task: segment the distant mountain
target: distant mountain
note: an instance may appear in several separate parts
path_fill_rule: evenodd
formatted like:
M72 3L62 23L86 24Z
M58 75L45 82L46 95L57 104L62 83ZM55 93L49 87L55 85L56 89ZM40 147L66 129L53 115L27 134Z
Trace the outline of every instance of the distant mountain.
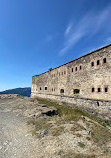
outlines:
M27 88L19 88L11 89L4 91L0 92L0 94L18 94L23 96L27 96L30 97L31 92L31 88L29 87L25 87Z

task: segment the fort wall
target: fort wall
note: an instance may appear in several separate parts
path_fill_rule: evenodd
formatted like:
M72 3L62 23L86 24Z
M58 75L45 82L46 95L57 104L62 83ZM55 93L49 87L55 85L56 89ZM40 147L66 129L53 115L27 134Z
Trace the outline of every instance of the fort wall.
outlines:
M31 95L32 97L39 94L46 94L61 95L75 97L75 96L85 98L98 99L111 100L111 45L107 46L90 53L83 56L79 58L60 66L52 70L39 75L36 75L32 77L32 88Z
M66 102L72 104L73 106L77 106L92 111L101 115L101 114L110 118L111 114L111 44L97 50L71 61L58 67L39 75L36 75L32 77L32 82L31 97L38 97L42 98L55 100L61 102Z

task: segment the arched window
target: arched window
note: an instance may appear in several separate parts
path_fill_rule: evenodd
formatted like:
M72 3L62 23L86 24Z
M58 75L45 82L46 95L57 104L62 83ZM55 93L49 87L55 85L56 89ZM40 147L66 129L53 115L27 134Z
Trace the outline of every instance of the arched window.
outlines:
M94 62L91 62L91 67L95 66L94 65Z
M64 89L61 89L60 92L62 95L64 93Z

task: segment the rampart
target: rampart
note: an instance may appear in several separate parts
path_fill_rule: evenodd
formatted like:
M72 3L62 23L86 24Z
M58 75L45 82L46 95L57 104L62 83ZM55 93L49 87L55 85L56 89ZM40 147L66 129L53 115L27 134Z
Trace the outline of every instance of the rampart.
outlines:
M32 84L31 97L40 97L45 98L71 103L78 106L82 106L82 107L91 109L95 111L98 111L98 113L103 113L108 116L108 111L111 115L111 108L110 110L111 102L111 44L108 45L103 47L97 50L87 54L69 62L51 70L39 75L36 75L32 77Z

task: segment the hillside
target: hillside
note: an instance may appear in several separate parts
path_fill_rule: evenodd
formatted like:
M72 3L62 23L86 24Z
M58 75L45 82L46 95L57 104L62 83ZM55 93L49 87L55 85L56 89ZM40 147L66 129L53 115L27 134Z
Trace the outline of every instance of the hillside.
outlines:
M0 92L0 94L19 94L23 96L27 96L30 97L31 92L31 88L29 87L25 87L27 88L19 88L11 89L4 91Z

